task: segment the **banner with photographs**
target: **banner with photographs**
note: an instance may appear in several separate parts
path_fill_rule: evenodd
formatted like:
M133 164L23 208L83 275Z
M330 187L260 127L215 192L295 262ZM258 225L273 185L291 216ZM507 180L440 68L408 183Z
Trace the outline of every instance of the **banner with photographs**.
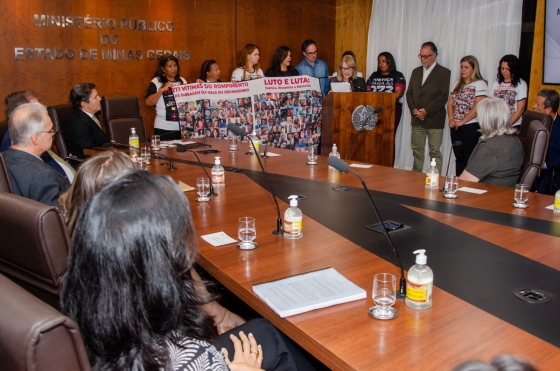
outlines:
M181 131L184 138L192 132L191 138L209 137L227 139L232 135L227 129L228 123L234 123L242 128L243 132L250 134L255 130L261 138L262 143L272 147L296 150L305 152L307 146L319 144L321 130L322 96L318 79L307 76L298 76L294 77L266 78L236 83L199 83L176 86L173 91L177 106Z

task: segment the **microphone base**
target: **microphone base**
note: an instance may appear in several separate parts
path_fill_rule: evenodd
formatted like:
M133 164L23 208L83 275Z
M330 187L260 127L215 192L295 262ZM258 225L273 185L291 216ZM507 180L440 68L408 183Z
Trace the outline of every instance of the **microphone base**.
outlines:
M173 171L178 169L172 165L174 164L170 164L170 167L168 169L169 171Z
M271 232L275 235L283 235L284 233L285 232L281 229L277 230L275 230Z
M399 299L404 300L406 297L406 280L403 275L400 279L400 285L398 290L396 294L396 298Z
M271 157L265 154L260 157L262 158L268 158Z

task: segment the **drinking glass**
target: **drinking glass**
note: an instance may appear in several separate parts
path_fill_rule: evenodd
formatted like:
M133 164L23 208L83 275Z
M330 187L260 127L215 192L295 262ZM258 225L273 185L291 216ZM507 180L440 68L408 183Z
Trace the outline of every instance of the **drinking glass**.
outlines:
M158 151L161 149L160 146L160 136L158 135L154 135L152 136L151 137L151 143L153 151Z
M196 199L196 201L203 202L207 202L211 199L208 196L210 187L209 180L208 178L197 178L196 183L197 194L200 196Z
M238 149L237 145L238 139L237 135L233 134L232 133L230 140L230 144L229 151L237 151Z
M458 189L458 177L456 176L446 176L443 196L447 198L456 198L459 197L455 194Z
M136 168L145 170L147 169L146 160L145 154L140 151L138 153L137 151L137 156L131 158Z
M396 309L392 308L396 300L396 279L395 275L387 273L378 273L374 277L372 296L375 306L368 309L369 315L377 319L385 320L394 318L398 315Z
M315 165L318 163L316 162L317 158L316 149L314 145L310 145L308 148L308 160L307 164L311 165Z
M243 217L238 219L238 236L241 241L237 246L243 250L248 250L256 248L258 245L253 241L256 237L256 231L255 218L251 217Z
M514 207L521 208L527 208L529 205L526 204L528 197L528 193L529 189L528 185L524 184L516 184L515 189L514 198L516 202L512 204Z
M141 151L141 155L140 157L145 159L146 166L151 164L150 160L151 156L150 150L148 148L146 144L143 149Z

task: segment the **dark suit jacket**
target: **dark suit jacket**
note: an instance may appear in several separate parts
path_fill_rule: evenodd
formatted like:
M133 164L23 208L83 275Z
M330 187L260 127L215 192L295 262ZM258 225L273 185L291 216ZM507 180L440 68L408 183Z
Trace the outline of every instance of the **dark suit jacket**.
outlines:
M67 129L66 138L66 142L69 153L79 158L84 158L83 149L99 146L110 141L104 132L95 122L90 116L81 110L75 109Z
M546 159L546 164L548 169L551 169L556 166L560 166L560 115L557 114L555 118L551 129L549 145L547 154Z
M4 158L13 190L14 194L57 207L61 207L58 202L58 198L61 193L67 190L69 183L57 172L51 167L46 164L40 159L29 153L24 151L13 149L9 149L2 154Z
M450 70L437 64L429 75L424 84L422 84L423 66L414 69L412 73L406 95L407 104L411 112L415 109L425 109L427 113L425 120L421 120L412 115L411 125L419 125L426 129L443 129L445 124L446 114L446 106L449 94L450 74Z

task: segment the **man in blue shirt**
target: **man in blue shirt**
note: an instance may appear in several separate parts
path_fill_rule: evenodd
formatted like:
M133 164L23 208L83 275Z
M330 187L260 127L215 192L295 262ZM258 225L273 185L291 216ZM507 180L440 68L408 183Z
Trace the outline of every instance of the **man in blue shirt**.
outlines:
M315 42L310 39L306 39L302 45L302 51L305 58L295 67L301 75L307 75L319 78L321 90L323 96L327 93L329 85L329 76L327 63L317 58L317 50Z

